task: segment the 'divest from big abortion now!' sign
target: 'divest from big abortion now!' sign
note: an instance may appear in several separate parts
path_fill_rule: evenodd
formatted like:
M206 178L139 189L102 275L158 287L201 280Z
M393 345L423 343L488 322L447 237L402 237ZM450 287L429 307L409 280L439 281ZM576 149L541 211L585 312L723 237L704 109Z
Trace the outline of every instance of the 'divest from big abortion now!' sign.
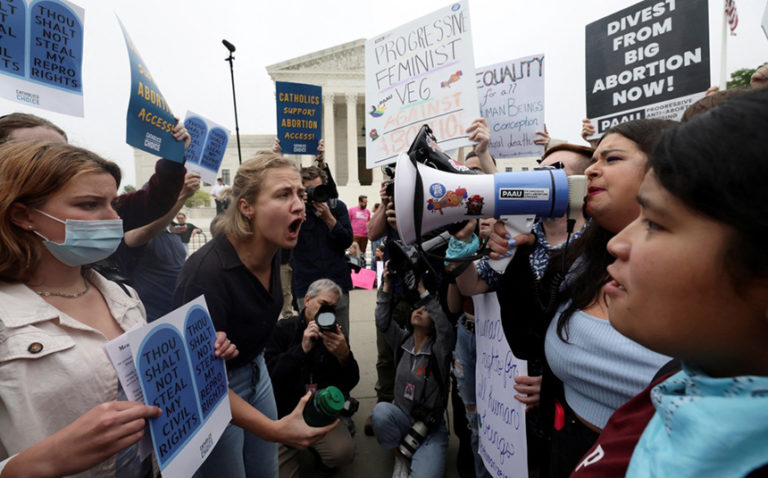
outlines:
M25 0L0 0L0 97L22 104L76 116L83 117L83 89L82 74L84 19L84 9L64 0L44 0L30 1L29 6Z
M383 34L374 37L366 42L365 52L366 110L365 116L366 134L366 167L371 168L395 162L399 153L407 151L422 125L429 124L443 150L448 150L471 144L465 131L479 114L468 1L463 0Z
M702 96L710 85L708 0L647 0L631 6L586 26L586 84L587 114L596 129L596 136L601 136L606 129L621 122L644 118L679 119L686 108Z

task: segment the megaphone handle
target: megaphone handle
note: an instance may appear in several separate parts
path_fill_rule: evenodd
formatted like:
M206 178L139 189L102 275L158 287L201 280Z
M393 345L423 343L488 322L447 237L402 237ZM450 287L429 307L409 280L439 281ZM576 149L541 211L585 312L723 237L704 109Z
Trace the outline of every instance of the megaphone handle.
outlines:
M529 233L532 229L535 220L535 216L527 215L510 215L506 216L501 216L499 219L505 223L505 228L511 237L524 233ZM510 249L510 255L499 259L490 259L489 264L498 274L503 274L507 266L516 252L516 248Z

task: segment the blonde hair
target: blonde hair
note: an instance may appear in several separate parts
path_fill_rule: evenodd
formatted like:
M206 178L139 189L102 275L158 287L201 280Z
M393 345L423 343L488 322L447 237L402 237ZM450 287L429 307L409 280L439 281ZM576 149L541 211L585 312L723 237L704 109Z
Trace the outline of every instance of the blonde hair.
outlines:
M260 194L264 179L268 170L286 168L299 172L299 168L293 160L287 159L278 154L267 151L260 151L252 158L244 162L237 171L231 189L232 198L228 208L223 212L221 216L211 228L214 235L226 235L242 241L253 234L250 220L241 213L238 205L241 199L253 205Z
M34 208L39 208L50 198L66 186L71 180L84 174L99 173L111 174L119 187L121 176L120 169L116 164L102 158L93 152L64 143L37 141L11 141L0 146L0 280L11 282L24 282L28 280L39 265L43 246L40 239L33 232L23 229L12 222L10 213L14 204L18 203Z

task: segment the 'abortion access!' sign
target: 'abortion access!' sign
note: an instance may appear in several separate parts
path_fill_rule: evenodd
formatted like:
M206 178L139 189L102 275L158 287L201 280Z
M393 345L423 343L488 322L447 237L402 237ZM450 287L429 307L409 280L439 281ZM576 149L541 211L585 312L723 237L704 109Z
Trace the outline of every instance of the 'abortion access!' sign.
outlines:
M28 6L25 0L0 0L0 96L18 103L76 116L83 116L82 60L83 56L84 10L74 4L61 0L34 0Z
M586 81L587 115L592 121L598 137L608 128L623 121L645 118L679 119L686 108L702 96L710 85L708 6L707 0L647 0L629 7L586 26Z
M466 0L452 5L367 41L365 53L366 103L366 165L370 168L395 162L398 154L408 149L423 124L429 124L443 150L453 149L470 144L465 129L479 116L469 12Z

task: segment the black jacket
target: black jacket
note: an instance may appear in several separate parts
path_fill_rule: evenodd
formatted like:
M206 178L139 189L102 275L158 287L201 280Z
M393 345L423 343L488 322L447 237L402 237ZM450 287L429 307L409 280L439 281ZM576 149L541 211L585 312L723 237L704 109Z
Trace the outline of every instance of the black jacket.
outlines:
M318 390L330 385L337 386L347 397L359 380L359 367L351 351L349 360L346 365L341 365L337 358L330 353L320 341L305 355L300 344L307 325L303 310L299 315L280 320L274 328L265 348L265 358L271 379L278 410L278 416L283 417L291 412L305 393L307 384L317 384Z

